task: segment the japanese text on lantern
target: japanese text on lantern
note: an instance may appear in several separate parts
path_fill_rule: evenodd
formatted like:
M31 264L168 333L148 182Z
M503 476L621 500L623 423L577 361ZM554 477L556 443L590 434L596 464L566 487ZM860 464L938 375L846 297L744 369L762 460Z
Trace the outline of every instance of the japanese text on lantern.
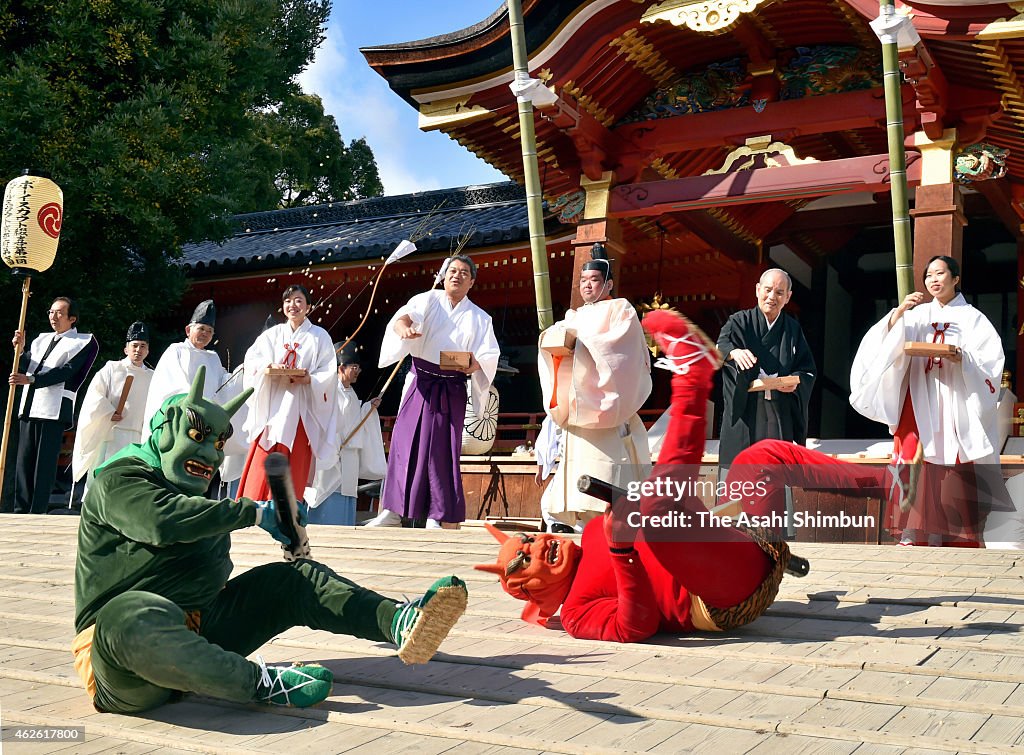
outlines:
M7 265L13 267L27 266L28 262L28 247L29 219L31 215L29 196L30 184L26 182L16 191L10 191L6 194L3 210L3 217L8 220L4 225L5 237L0 240L0 246L3 250L4 260Z

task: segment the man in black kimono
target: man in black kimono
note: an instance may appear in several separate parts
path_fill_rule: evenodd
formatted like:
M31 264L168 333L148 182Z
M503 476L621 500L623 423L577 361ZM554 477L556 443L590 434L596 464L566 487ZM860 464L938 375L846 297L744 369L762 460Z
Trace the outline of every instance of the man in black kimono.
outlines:
M782 269L771 269L763 273L756 287L757 307L733 314L722 329L716 345L726 358L722 370L724 409L720 439L719 466L728 467L737 454L759 440L776 439L794 441L801 444L806 442L808 405L816 370L815 362L797 319L782 312L792 294L791 277ZM799 384L787 389L748 393L751 382L759 377L799 375Z
M47 313L52 332L41 333L22 355L16 370L9 377L9 386L23 386L19 414L19 432L13 513L47 514L50 495L56 479L58 459L64 431L72 426L76 396L98 354L98 344L92 334L78 332L78 309L74 300L62 296L55 299ZM25 333L16 330L12 342L15 347L25 347Z

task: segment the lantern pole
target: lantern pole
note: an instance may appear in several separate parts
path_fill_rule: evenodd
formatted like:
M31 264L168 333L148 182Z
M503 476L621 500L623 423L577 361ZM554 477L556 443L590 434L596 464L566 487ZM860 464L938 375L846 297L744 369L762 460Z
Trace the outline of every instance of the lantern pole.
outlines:
M21 335L14 347L14 361L11 374L17 373L26 342L25 328L32 275L48 270L54 261L63 219L63 193L58 185L46 177L30 175L28 170L24 170L22 175L10 181L5 188L0 216L0 258L12 271L12 275L23 278L21 308L19 318L18 331ZM9 381L7 401L0 451L0 495L2 495L16 390L17 386Z
M17 386L9 385L2 439L0 443L0 495L2 495L9 444L10 432L13 419L13 412L16 390ZM31 275L25 273L22 289L22 298L18 329L22 336L19 343L14 346L14 360L12 364L12 371L18 371L18 365L23 351L25 339L25 329L28 303L30 294Z

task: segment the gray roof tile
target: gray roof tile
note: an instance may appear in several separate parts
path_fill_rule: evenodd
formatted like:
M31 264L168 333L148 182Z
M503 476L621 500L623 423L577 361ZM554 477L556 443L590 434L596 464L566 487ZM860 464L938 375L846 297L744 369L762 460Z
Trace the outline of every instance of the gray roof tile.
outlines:
M474 234L465 249L528 239L527 211L523 189L512 181L492 184L240 215L235 217L236 232L222 243L208 241L185 245L181 262L192 277L242 270L249 271L298 264L340 262L387 256L403 238L407 238L432 211L433 233L417 242L418 252L433 253L447 251L455 246L460 235L474 229Z

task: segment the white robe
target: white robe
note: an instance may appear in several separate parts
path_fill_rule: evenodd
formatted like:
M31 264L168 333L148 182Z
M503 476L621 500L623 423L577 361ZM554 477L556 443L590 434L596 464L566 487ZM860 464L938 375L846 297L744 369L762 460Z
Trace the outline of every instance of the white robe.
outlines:
M998 394L1004 359L1000 336L986 317L959 294L944 307L935 300L909 310L888 330L889 313L866 333L855 357L851 373L851 405L864 416L887 425L891 434L895 432L908 388L912 397L915 417L926 460L936 464L953 465L958 460L998 464ZM963 352L961 363L944 360L942 366L926 371L927 358L906 356L902 348L907 341L935 341L933 323L938 323L940 328L949 323L943 342L959 346Z
M438 365L441 351L470 351L482 368L471 375L472 389L470 394L476 416L481 416L496 372L500 351L493 329L491 317L465 297L453 308L443 290L436 289L416 295L397 311L386 327L379 358L379 368L389 365L409 355ZM394 331L395 321L405 315L409 316L416 332L423 334L421 338L403 340ZM411 373L407 378L403 392L403 400L412 379Z
M154 370L147 400L145 406L143 436L148 439L150 421L166 399L174 395L187 393L200 366L206 367L203 397L222 403L225 399L224 393L217 394L218 389L224 382L227 376L219 356L215 351L197 348L187 340L170 345L161 356Z
M307 489L304 499L312 507L317 507L330 495L335 492L352 497L357 497L359 479L378 480L383 478L386 470L386 462L379 416L369 403L360 401L353 388L344 386L339 380L338 387L338 412L336 446L337 453L333 463L327 462L315 473L313 484ZM342 445L369 411L373 412L343 448Z
M1004 359L1001 338L987 318L959 294L944 307L935 300L906 311L890 331L887 324L892 311L867 332L856 355L851 373L851 405L864 416L887 425L891 434L895 432L906 395L909 390L926 462L950 466L958 461L974 463L980 491L991 490L992 500L978 503L987 513L983 538L987 548L1021 548L1024 543L1024 518L1019 494L1012 494L1013 509L1007 508L999 460L1001 441L997 406ZM944 342L959 346L963 351L961 363L942 360L942 366L926 371L927 358L905 356L902 345L908 341L936 341L934 323L945 329Z
M128 358L117 361L109 361L95 374L84 395L76 430L72 461L73 479L77 482L125 446L141 442L147 398L154 371L145 365L135 367ZM117 408L126 379L130 374L133 379L120 422L111 422L111 417Z
M621 487L645 478L651 470L647 433L637 413L651 392L650 355L642 329L634 309L627 300L616 298L585 305L578 310L568 310L563 321L554 325L575 333L576 341L572 357L563 357L556 371L555 361L549 352L538 348L538 370L543 392L545 411L563 430L561 463L543 494L541 503L543 511L555 515L571 512L604 511L605 503L577 491L576 482L580 475L587 474ZM572 525L575 516L570 513L565 522Z
M236 375L231 381L221 362L220 357L214 350L198 349L187 339L167 348L161 356L154 370L145 407L142 440L148 439L150 432L150 422L165 400L174 395L187 393L200 366L207 367L203 393L204 398L222 404L242 391L241 376ZM238 478L248 450L249 440L243 429L246 416L246 406L242 406L231 419L232 435L224 446L225 461L221 469L221 481L228 482Z
M255 441L258 435L261 448L269 450L276 444L281 444L291 450L295 439L298 424L301 420L313 454L318 463L332 461L336 454L337 380L335 350L327 331L306 319L294 332L288 322L276 325L263 332L246 353L244 361L244 385L255 390L249 401L249 411L245 426L246 436ZM295 366L307 370L312 381L309 385L289 384L288 379L268 376L263 372L268 365L285 363L287 351L286 344L296 350Z

